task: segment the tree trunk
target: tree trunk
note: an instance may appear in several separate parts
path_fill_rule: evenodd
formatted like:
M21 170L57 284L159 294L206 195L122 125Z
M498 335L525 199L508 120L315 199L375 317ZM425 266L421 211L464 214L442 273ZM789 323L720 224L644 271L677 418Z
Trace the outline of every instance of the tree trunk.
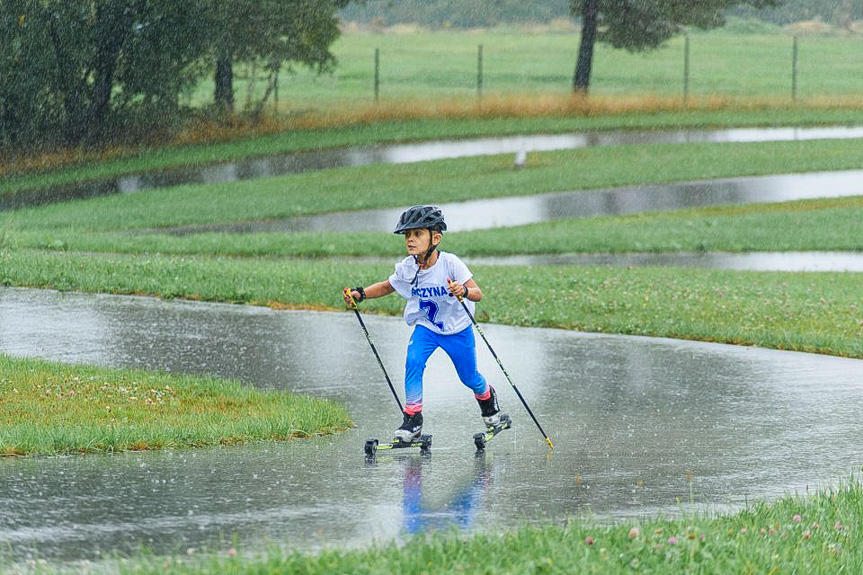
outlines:
M86 129L85 97L80 83L76 81L75 71L71 65L72 58L67 55L64 43L60 36L56 21L52 18L48 20L48 31L57 65L57 69L53 83L55 92L60 95L64 113L62 133L64 142L68 145L76 145L83 139Z
M92 143L98 143L106 137L106 122L110 108L116 62L120 47L120 42L111 41L100 47L96 57L94 69L94 78L92 88L92 97L88 114L88 140Z
M582 26L581 39L573 85L575 92L579 92L586 95L589 88L594 48L596 38L598 15L598 0L584 0L582 8Z
M851 26L852 22L852 4L851 0L843 0L838 8L839 12L839 24L845 31L851 32L852 30Z
M113 2L99 6L97 13L97 47L93 62L93 79L90 103L87 115L87 139L90 144L103 144L106 137L108 137L107 126L108 117L111 109L111 102L118 59L132 27L134 16L132 11L122 3Z
M221 50L218 55L216 64L214 101L216 108L222 112L227 113L233 112L234 108L233 74L232 65L232 54L227 50Z

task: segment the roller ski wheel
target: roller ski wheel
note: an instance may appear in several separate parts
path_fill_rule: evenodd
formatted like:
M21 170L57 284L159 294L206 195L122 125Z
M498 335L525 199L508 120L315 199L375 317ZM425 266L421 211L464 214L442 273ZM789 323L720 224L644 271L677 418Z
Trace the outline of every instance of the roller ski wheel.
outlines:
M364 448L364 452L367 457L372 458L376 455L377 448L379 443L377 439L370 439L365 442Z
M477 433L473 435L475 445L478 451L481 451L485 449L488 442L498 435L502 431L511 428L513 422L508 414L501 414L501 418L499 424L495 426L488 426L485 433Z
M486 445L486 433L476 433L474 436L474 442L477 450L484 450Z
M380 443L378 439L370 439L365 442L364 449L366 457L373 458L379 450L387 450L419 447L421 454L426 455L430 454L432 439L432 435L421 435L418 439L411 441L404 441L399 439L395 439L389 442L384 443Z

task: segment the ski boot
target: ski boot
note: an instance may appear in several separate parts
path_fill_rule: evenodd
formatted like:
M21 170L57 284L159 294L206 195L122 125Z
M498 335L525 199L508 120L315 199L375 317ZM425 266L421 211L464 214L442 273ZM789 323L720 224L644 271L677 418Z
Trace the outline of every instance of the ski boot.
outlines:
M487 442L494 438L500 432L511 427L512 421L508 415L500 412L496 393L493 387L489 386L490 396L485 400L477 399L481 412L483 422L486 427L486 433L478 433L474 435L474 442L477 450L484 450Z

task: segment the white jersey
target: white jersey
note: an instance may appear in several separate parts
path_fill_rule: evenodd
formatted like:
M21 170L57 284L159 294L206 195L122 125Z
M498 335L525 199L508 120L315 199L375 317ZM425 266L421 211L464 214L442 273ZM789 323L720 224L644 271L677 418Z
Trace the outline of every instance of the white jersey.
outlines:
M463 284L471 278L472 274L464 263L456 256L450 253L438 251L438 258L434 265L417 273L418 265L413 256L409 256L396 264L394 272L388 280L392 286L407 302L404 312L404 318L408 325L421 324L436 333L445 335L458 333L470 326L471 322L457 298L449 295L447 279ZM466 299L464 301L473 316L475 303ZM415 284L411 283L416 275L417 279Z

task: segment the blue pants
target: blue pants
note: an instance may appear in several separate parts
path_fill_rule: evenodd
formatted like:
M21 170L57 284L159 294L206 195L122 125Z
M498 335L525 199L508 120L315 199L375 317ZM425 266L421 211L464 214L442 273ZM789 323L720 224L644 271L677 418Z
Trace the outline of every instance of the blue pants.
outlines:
M488 388L486 380L477 370L475 342L473 331L470 326L458 333L449 335L441 335L417 324L409 342L406 359L405 380L406 412L411 413L422 411L423 389L423 375L428 358L439 347L445 351L452 361L462 383L473 391L475 395L486 395Z

